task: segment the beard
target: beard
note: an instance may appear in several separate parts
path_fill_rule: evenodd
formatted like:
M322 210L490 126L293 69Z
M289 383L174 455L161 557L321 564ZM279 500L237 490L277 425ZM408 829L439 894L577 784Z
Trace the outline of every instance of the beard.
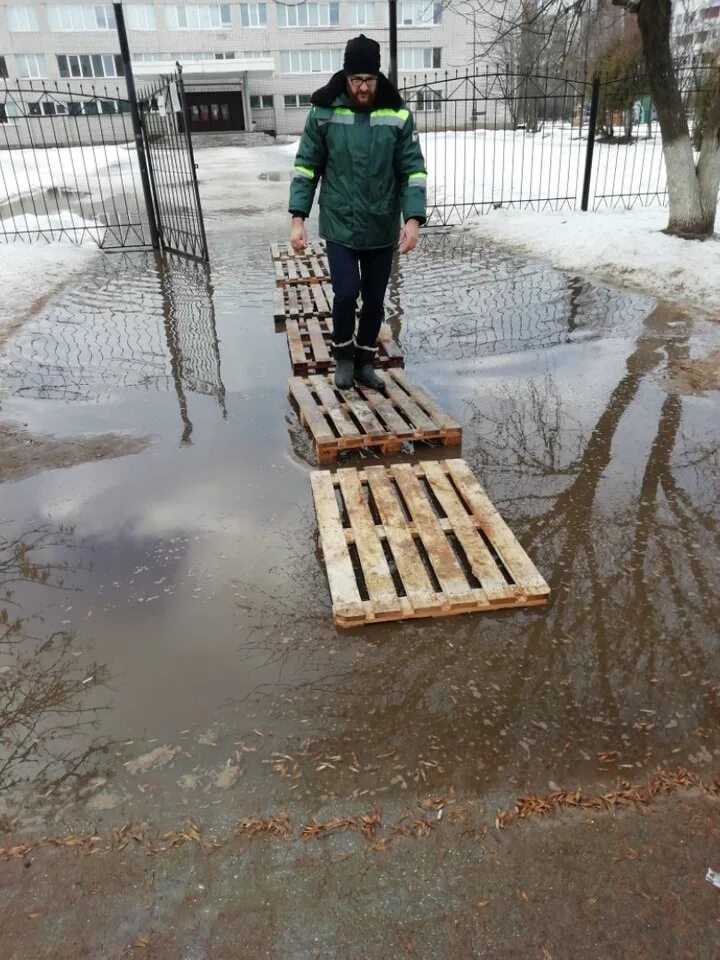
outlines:
M361 111L368 111L372 109L376 96L377 89L371 91L365 90L356 92L348 85L348 94L354 106Z

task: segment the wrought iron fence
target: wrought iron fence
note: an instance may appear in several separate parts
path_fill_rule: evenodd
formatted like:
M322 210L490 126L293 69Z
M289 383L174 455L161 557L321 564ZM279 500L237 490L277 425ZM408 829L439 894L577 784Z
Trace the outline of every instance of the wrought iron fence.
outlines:
M152 188L158 233L163 247L174 252L188 254L204 260L208 259L207 244L196 173L196 166L190 130L190 121L181 70L179 63L176 72L140 89L138 95L144 146Z
M588 79L546 75L530 75L487 69L483 72L446 74L405 83L400 92L413 109L428 168L428 224L460 223L469 216L501 207L532 210L597 209L603 206L635 206L668 201L661 136L645 76ZM678 67L678 77L693 137L701 119L702 93L714 67L692 64Z
M67 238L78 243L91 240L106 250L147 245L147 224L139 181L128 100L115 88L2 79L0 83L0 242Z

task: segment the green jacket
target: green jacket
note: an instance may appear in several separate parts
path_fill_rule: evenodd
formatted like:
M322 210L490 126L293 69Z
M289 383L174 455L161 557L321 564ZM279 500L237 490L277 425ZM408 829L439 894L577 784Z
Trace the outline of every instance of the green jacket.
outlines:
M294 215L309 216L318 183L321 181L319 231L323 238L356 249L370 249L393 245L398 237L401 213L405 221L413 217L424 224L427 174L412 115L391 83L381 74L371 112L355 110L345 88L345 76L341 71L333 77L328 85L315 93L295 160L294 175L290 189L289 211Z

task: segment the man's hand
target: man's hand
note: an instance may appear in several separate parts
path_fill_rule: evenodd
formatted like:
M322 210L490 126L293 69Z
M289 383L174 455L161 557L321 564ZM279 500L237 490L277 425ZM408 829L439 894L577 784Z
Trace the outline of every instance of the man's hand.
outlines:
M405 225L401 228L399 239L399 249L401 254L407 254L415 248L418 242L420 229L418 221L414 219L409 219Z
M299 217L294 217L292 220L290 238L290 244L295 252L302 252L307 245L307 235L304 220Z

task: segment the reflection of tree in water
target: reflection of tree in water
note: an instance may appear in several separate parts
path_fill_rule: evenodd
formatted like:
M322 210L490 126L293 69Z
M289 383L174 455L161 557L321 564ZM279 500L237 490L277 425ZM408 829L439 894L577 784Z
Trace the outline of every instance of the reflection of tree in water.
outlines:
M67 561L59 564L47 558L58 548L65 550L70 546L70 530L62 528L56 531L41 527L14 539L0 535L0 746L0 788L7 788L25 778L53 784L91 772L91 762L106 745L96 739L89 739L98 709L88 705L95 689L107 684L107 670L97 663L82 663L72 633L64 630L46 630L42 616L23 612L28 597L41 608L53 601L46 595L57 592L64 598L75 588L72 581L75 570Z
M597 752L617 749L616 764L680 760L710 740L697 739L696 730L715 727L720 716L710 682L715 678L720 607L716 591L720 534L716 490L719 438L696 440L689 427L683 432L683 398L655 390L651 402L641 388L668 358L680 361L687 352L688 328L667 327L659 310L626 362L626 368L590 431L583 431L551 378L478 403L470 424L481 438L465 455L480 477L491 479L496 502L552 586L553 598L547 610L378 627L335 637L337 644L357 653L351 664L334 669L328 660L322 677L293 694L298 715L315 717L317 742L328 754L346 754L351 743L376 757L393 744L400 768L420 756L443 758L444 783L454 770L460 783L472 771L517 768L522 777L549 767L575 769L581 754L595 766ZM643 423L632 453L635 477L622 462L620 426ZM285 629L301 639L311 628L289 619ZM612 479L621 466L625 472L619 485ZM305 570L312 569L312 558L304 557Z

